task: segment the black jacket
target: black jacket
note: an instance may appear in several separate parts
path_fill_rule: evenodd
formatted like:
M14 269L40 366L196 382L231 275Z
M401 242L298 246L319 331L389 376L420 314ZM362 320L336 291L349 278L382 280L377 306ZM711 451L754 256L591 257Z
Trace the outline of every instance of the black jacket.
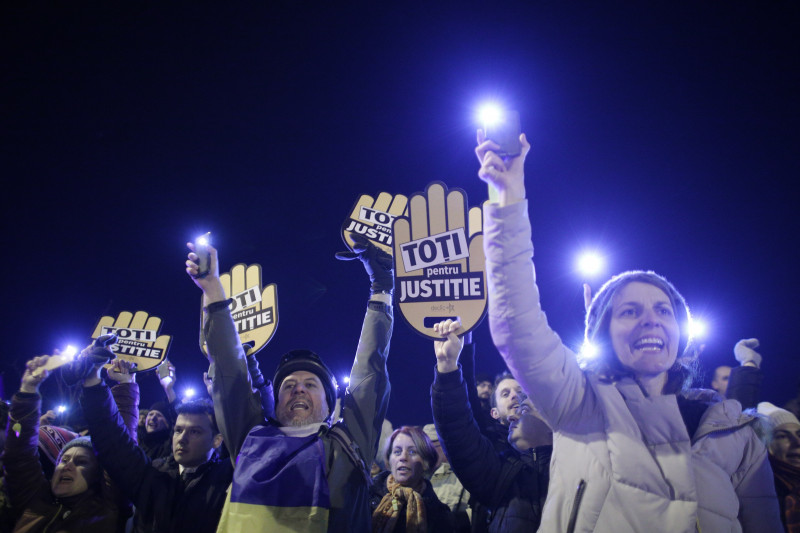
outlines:
M427 523L427 531L431 533L451 533L455 531L454 518L450 508L438 499L430 482L425 480L426 487L421 495L425 508ZM370 505L371 513L375 510L383 498L388 492L386 481L391 472L385 470L373 478L373 484L370 490ZM399 516L393 533L404 533L406 529L406 521L404 510Z
M99 460L108 473L135 505L134 528L136 532L175 532L190 531L194 533L215 532L232 477L233 468L230 461L214 458L199 467L196 471L181 478L178 465L171 456L153 462L126 434L119 422L118 411L107 387L101 384L94 387L84 388L81 402L91 431L93 444L97 451Z
M461 482L475 500L490 509L488 530L494 532L534 532L539 527L549 481L549 463L552 446L543 446L524 454L512 449L499 453L490 439L482 435L473 417L468 400L467 386L460 370L443 374L436 373L431 391L433 418L442 444L451 466Z

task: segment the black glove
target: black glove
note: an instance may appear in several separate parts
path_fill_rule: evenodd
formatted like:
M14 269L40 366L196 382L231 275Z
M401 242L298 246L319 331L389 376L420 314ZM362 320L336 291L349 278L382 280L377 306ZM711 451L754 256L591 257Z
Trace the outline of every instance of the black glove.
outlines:
M117 342L117 336L112 334L110 335L103 335L97 338L90 350L76 358L76 359L61 369L61 376L64 382L70 386L74 385L82 381L90 375L94 366L106 364L116 357L108 347Z
M355 244L351 251L341 252L336 253L335 257L340 260L348 260L359 259L363 264L370 278L372 293L383 292L391 294L394 288L394 279L392 267L392 257L388 254L374 245L362 235L356 234L351 235Z
M257 390L264 386L267 383L261 372L258 361L253 353L248 353L246 357L248 371L250 375L252 383L253 388Z

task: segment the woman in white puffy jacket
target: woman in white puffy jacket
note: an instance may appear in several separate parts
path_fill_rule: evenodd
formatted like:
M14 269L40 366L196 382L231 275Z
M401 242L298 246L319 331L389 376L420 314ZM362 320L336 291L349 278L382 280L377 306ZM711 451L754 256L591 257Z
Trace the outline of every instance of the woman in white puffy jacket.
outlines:
M532 259L533 252L522 165L530 146L521 135L522 155L505 160L492 151L500 148L479 131L476 152L481 164L479 176L498 190L499 201L484 206L484 246L486 252L490 326L494 342L513 373L554 431L551 482L539 532L732 532L781 532L777 502L765 448L753 430L754 417L743 413L738 401L723 400L712 391L690 388L693 351L687 330L689 315L684 299L666 279L652 272L626 272L611 279L598 291L587 312L586 338L598 351L596 358L583 366L549 326L540 306Z

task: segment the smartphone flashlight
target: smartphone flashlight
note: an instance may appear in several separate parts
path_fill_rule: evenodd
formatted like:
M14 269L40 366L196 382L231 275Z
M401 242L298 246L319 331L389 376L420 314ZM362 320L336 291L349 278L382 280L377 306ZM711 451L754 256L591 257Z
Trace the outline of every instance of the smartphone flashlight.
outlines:
M515 157L521 154L521 146L519 138L521 133L520 119L517 111L510 110L502 112L501 111L487 112L484 116L484 130L486 139L494 142L500 146L496 152L500 157L505 158Z
M198 257L197 263L198 265L198 272L195 278L203 278L208 275L210 266L210 255L207 247L210 245L210 232L205 234L198 237L194 243L195 253Z

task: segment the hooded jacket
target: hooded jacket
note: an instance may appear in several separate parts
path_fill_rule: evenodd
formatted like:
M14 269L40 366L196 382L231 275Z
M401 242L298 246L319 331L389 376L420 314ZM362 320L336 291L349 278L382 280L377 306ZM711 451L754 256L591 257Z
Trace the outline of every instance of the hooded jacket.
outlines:
M580 369L575 356L549 327L541 309L531 258L533 253L526 201L502 207L492 203L484 207L485 249L490 300L489 314L492 337L504 360L555 433L551 480L540 532L589 531L622 533L647 532L780 532L777 502L765 448L752 429L753 416L742 413L740 403L731 400L715 402L702 413L697 430L689 436L674 394L648 398L631 378L609 383ZM689 398L704 396L698 392L691 392Z

